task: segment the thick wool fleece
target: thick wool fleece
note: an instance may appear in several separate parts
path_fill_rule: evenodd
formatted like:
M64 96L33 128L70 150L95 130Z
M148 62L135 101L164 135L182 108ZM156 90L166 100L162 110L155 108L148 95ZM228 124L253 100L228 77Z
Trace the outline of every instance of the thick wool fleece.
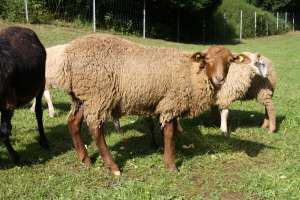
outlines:
M184 51L171 49L164 49L145 46L112 36L103 34L93 34L76 39L69 44L65 51L64 59L57 77L58 83L61 90L69 94L73 97L73 102L72 111L76 112L76 102L83 102L84 106L84 114L90 126L96 129L101 123L105 123L110 117L118 118L123 115L130 114L145 117L154 115L158 116L163 127L165 122L177 117L193 117L198 115L207 109L211 102L214 91L214 87L206 74L205 69L201 69L199 63L193 63L190 59L192 54Z
M238 99L243 99L248 90L251 86L252 80L256 75L256 72L254 67L249 64L240 65L233 63L230 66L226 80L221 89L216 94L214 98L214 103L212 104L219 105L220 109L225 109L229 107L230 104L234 101Z
M271 100L276 84L276 77L275 70L273 66L271 61L266 57L262 57L262 61L263 60L269 72L267 77L265 78L261 76L256 74L254 68L248 66L252 64L242 65L238 65L234 63L231 64L225 83L222 87L218 92L214 98L214 104L219 105L222 110L228 108L231 103L236 100L246 100L257 99L257 101L263 105L268 105Z
M265 78L256 75L252 81L251 87L250 87L245 96L242 100L258 99L257 100L258 102L263 105L268 105L268 104L273 101L271 100L276 86L276 75L274 67L271 61L267 58L262 56L262 60L264 61L265 65L267 68L269 73L267 77Z
M46 49L47 56L46 63L46 68L45 75L46 79L45 90L47 89L58 88L57 83L56 77L59 66L62 61L62 55L67 45L68 44L62 44L64 45L59 45L47 48Z

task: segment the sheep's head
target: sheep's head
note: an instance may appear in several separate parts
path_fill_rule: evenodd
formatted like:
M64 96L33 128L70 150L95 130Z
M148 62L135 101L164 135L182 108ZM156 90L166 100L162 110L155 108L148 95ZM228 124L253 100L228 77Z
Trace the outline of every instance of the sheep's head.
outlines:
M266 67L264 62L260 54L259 53L243 52L243 54L247 56L251 59L251 63L253 66L257 75L259 75L263 77L267 77L269 72L268 71L267 67Z
M225 81L229 68L230 64L233 62L239 64L247 64L251 62L250 58L243 54L235 54L231 53L229 49L223 46L212 46L205 52L198 52L192 55L191 59L193 63L194 62L199 63L199 67L201 68L205 68L207 76L211 79L213 84L217 87L220 87Z

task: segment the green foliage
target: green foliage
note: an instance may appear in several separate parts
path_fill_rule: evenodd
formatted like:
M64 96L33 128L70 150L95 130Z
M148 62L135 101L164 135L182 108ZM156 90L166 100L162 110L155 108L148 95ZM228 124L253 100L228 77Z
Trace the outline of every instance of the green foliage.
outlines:
M0 17L5 20L15 22L25 22L25 10L24 1L22 0L1 0L0 13ZM28 20L29 23L49 23L52 18L52 16L47 10L43 1L37 0L30 0L32 1L28 1L28 11L29 15Z
M0 15L2 19L14 22L25 22L25 16L24 5L23 0L1 0L0 11Z
M298 12L300 8L300 4L299 0L245 0L249 3L257 7L259 7L263 9L263 10L275 12L279 11L284 12Z
M257 8L252 5L248 4L244 1L236 0L224 0L222 5L218 9L215 15L216 24L218 36L218 38L224 38L224 10L226 10L226 30L225 34L227 39L235 39L239 38L240 32L240 13L242 9L243 14L242 38L252 38L256 36L260 37L262 36L279 34L283 34L290 30L290 26L285 27L284 24L285 24L284 19L280 18L279 21L278 31L276 25L277 21L276 17L271 13L261 10ZM256 31L255 28L255 11L256 13Z

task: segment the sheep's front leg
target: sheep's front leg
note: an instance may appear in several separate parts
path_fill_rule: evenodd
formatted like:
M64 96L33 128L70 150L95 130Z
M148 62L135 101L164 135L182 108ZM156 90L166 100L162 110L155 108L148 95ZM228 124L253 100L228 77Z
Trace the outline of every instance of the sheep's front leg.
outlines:
M46 136L44 131L43 118L42 100L43 92L44 92L44 88L42 88L39 92L35 99L36 100L35 109L35 114L38 125L39 133L39 141L41 148L45 149L49 149L49 145L48 140Z
M101 156L104 162L104 165L109 168L112 173L116 175L120 175L120 171L119 168L115 162L108 148L105 140L103 128L103 124L99 126L95 129L93 131L91 127L89 124L89 129L98 149L99 153Z
M227 109L222 109L221 112L221 126L220 128L222 132L222 135L227 137L228 135L229 137L228 129L227 125L228 117L229 110Z
M85 147L84 142L82 138L81 131L82 122L84 118L83 112L84 114L84 108L82 103L76 111L75 114L71 111L68 117L68 122L72 137L73 143L79 159L86 165L90 164L91 162L90 158L88 155L87 150Z
M177 126L177 121L178 120L174 119L170 121L165 123L164 130L164 162L170 171L177 172L178 170L178 169L173 161L173 159L176 159L175 144L175 138L177 130L178 124Z
M15 151L12 146L9 139L9 136L11 133L12 126L11 125L12 111L10 110L1 110L1 122L0 135L0 139L5 145L8 151L10 159L11 159L13 163L18 164L20 159L19 153Z

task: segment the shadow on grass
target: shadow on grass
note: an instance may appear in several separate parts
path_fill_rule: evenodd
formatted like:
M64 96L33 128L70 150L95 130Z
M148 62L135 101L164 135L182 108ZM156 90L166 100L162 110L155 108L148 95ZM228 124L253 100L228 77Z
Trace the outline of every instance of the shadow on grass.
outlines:
M267 148L275 148L262 143L249 140L245 140L233 137L226 138L222 136L218 127L207 129L203 135L199 126L210 127L209 120L210 111L206 111L201 116L191 119L179 119L184 129L184 133L178 133L176 139L176 151L186 158L191 158L195 156L224 152L226 153L235 152L245 152L249 157L257 157L261 151ZM74 162L78 162L77 155L73 147L73 143L67 123L51 127L46 127L46 132L50 145L50 150L41 150L38 142L27 144L25 147L18 151L21 156L21 161L20 166L31 166L37 164L42 164L47 162L55 157L63 154L69 151L74 151ZM142 118L121 128L124 133L130 130L134 129L139 132L144 134L137 137L129 137L127 141L121 140L109 149L118 153L115 159L120 168L123 168L128 160L135 157L144 157L157 152L163 154L163 149L150 149L150 132L147 124ZM238 128L253 127L260 127L264 118L264 113L235 110L230 110L229 126L232 131ZM92 144L92 139L84 120L82 127L83 139L87 145ZM154 119L156 126L155 130L157 143L161 147L163 147L163 138L158 121ZM0 161L0 169L7 169L15 167L7 157ZM105 134L115 134L112 121L109 121L105 126ZM187 145L193 143L197 147L192 150L180 148L183 145ZM100 159L98 152L89 155L94 163L96 159ZM277 123L279 124L286 118L282 116L277 116ZM178 167L182 166L182 160L177 160ZM38 132L36 129L36 141L38 141ZM18 142L11 138L12 144ZM7 152L0 152L1 154ZM256 117L251 117L253 115Z
M197 126L201 125L202 126L209 127L209 116L210 112L206 111L201 116L191 119L179 119L184 129L184 133L178 133L176 139L176 151L186 158L190 158L201 155L219 153L243 152L250 157L257 157L262 150L267 149L274 149L274 147L263 144L264 143L248 140L240 139L236 137L223 137L218 127L209 129L206 133L202 134L201 130ZM135 157L143 157L158 152L163 154L163 137L160 133L159 124L155 119L156 129L156 139L158 144L161 148L157 150L150 149L150 135L148 130L147 123L141 119L132 124L121 127L124 132L133 128L140 132L145 133L144 135L136 137L130 137L128 140L119 142L110 149L118 152L118 156L115 157L117 163L120 168L124 167L127 161L128 160ZM235 110L231 110L231 114L234 119L229 124L232 130L236 130L238 128L253 127L260 127L264 118L264 113ZM188 145L192 143L197 147L192 150L182 148L182 145ZM281 123L285 118L281 116L277 116L277 122ZM177 165L179 168L182 164L182 160L177 160ZM256 117L251 117L253 115Z

